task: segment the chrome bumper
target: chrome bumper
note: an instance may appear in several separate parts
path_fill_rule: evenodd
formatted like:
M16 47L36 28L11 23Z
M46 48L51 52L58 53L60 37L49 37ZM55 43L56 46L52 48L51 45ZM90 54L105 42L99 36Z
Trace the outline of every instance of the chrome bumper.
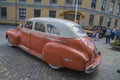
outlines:
M99 66L101 62L99 62L94 68L91 64L90 66L86 68L85 73L91 73Z
M98 55L98 57L95 62L90 65L85 69L85 73L91 73L92 72L100 65L101 61L101 55Z

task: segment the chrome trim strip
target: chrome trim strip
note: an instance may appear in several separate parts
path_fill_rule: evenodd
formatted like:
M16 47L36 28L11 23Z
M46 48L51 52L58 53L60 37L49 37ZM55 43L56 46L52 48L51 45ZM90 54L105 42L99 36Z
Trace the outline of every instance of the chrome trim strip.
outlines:
M67 62L71 62L72 60L73 59L65 58L64 57L64 61Z
M45 38L45 36L42 36L34 34L31 33L32 36L41 37L41 38Z
M67 42L60 40L52 38L45 37L46 39L59 42L66 43L67 43Z
M37 57L41 59L42 60L43 60L44 54L42 53L38 56L31 52L29 48L27 48L20 44L21 45L16 46L23 50L27 52L28 53L32 54L32 55Z
M93 67L92 65L88 66L85 70L85 73L90 73L94 71L101 63L101 61L97 63L96 66ZM88 69L92 68L91 69L91 70Z

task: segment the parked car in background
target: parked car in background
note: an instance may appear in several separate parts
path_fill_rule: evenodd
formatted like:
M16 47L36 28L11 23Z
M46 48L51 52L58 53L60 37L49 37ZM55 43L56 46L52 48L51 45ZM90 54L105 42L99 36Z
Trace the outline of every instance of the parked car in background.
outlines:
M84 26L82 27L86 33L89 37L93 37L93 32L94 32L93 30L93 26Z
M19 47L24 50L38 57L47 63L48 63L49 66L54 69L67 68L80 71L85 71L85 73L89 73L93 72L100 63L101 59L101 57L100 53L92 40L88 37L79 24L67 20L54 18L46 18L42 17L40 18L31 18L27 20L25 24L21 26L21 25L16 29L11 29L6 32L6 37L8 40L8 45L11 46L15 46Z
M103 26L84 26L83 28L89 37L93 37L94 32L98 30L100 34L99 37L102 38L106 35L105 34L107 27Z

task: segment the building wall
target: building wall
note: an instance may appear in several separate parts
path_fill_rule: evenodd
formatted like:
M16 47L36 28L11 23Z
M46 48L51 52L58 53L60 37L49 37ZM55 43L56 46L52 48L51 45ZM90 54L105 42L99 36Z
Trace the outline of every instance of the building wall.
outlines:
M64 18L64 15L65 11L71 11L75 12L75 4L74 0L73 1L72 5L68 6L66 6L65 1L66 0L57 0L57 5L50 5L50 0L42 0L41 4L38 5L34 4L34 0L26 0L26 3L25 4L21 4L20 5L19 0L6 0L6 2L0 2L0 8L2 7L6 7L7 9L7 18L4 19L0 18L0 23L5 23L16 24L16 23L18 24L22 22L24 22L24 20L19 20L19 8L26 8L26 19L34 17L34 9L38 9L41 10L41 16L44 17L49 17L49 10L55 10L56 12L56 17L59 18ZM112 0L107 0L105 11L101 11L102 0L97 0L96 7L97 8L93 9L91 7L91 1L93 0L89 0L89 3L88 0L82 0L82 5L78 7L78 11L80 14L79 22L78 22L79 24L81 20L82 22L83 20L84 26L89 26L89 22L90 14L94 14L95 15L94 18L93 26L99 25L99 20L101 15L102 16L104 17L103 26L107 26L108 18L112 18L111 26L109 27L114 27L115 20L118 19L118 26L116 27L120 27L119 24L120 26L120 16L117 16L116 13L118 11L116 11L118 7L118 0L114 0L116 1L115 3L114 10L113 14L111 14L109 13L109 9L111 1ZM16 3L17 1L17 4L14 4ZM72 14L74 15L75 14L71 13ZM17 5L17 8L16 6Z
M99 25L99 21L100 15L95 15L94 21L94 25Z
M8 13L7 14L7 19L10 20L15 20L15 17L17 17L12 15L15 15L15 7L8 6L10 7L7 8L7 12L10 10L12 10Z
M88 0L82 0L82 4L83 8L89 8L91 4L91 0L89 0L89 3Z

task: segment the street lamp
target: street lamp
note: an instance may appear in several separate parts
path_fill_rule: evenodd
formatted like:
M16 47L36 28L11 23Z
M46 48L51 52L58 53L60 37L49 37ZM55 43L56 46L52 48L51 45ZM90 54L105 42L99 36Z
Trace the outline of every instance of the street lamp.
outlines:
M15 0L15 19L16 17L15 21L16 27L17 25L17 0Z
M78 0L76 0L76 4L74 5L76 5L75 10L75 15L74 22L76 22L77 16L78 4Z

